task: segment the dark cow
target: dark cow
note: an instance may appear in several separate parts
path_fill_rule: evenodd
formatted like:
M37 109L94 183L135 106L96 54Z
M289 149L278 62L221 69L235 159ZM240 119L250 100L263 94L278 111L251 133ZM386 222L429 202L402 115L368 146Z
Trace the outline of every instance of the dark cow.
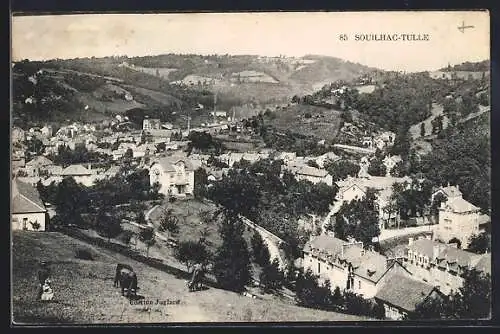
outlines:
M131 297L136 297L137 295L137 277L136 273L127 269L123 268L120 273L120 284L122 296Z
M198 266L194 268L191 280L187 283L190 292L195 290L199 290L202 288L203 284L204 275L205 275L203 268L200 266Z
M128 270L133 272L133 268L129 265L125 264L117 264L115 275L114 283L114 287L119 287L120 276L120 272L122 268L128 269Z

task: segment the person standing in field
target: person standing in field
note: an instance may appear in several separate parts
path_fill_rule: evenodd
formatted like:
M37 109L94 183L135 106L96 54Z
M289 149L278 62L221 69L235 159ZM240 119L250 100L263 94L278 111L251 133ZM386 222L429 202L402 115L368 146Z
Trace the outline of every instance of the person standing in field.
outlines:
M42 295L43 291L43 287L47 279L48 280L50 276L50 270L46 261L42 261L40 264L40 268L38 271L38 285L37 296L37 300L41 300Z

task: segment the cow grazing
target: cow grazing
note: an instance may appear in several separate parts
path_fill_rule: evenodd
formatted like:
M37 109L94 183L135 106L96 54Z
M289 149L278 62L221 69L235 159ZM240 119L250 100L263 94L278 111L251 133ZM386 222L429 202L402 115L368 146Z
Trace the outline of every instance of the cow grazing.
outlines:
M203 285L203 281L205 274L203 268L199 267L195 267L194 271L193 269L193 274L191 279L188 283L188 287L190 292L192 291L201 289Z
M119 287L120 276L120 272L123 268L127 269L132 272L133 272L133 268L129 265L125 264L119 264L121 263L117 264L115 275L114 283L114 287Z
M122 268L120 271L120 276L119 280L121 289L122 296L125 296L129 298L132 297L136 297L137 295L137 276L135 272L131 271L126 268Z

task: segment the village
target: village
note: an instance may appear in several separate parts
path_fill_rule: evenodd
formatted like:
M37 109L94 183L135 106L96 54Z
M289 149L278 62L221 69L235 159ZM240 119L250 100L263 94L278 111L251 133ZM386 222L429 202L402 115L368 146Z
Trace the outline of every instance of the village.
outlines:
M186 13L41 15L17 12L12 17L10 135L11 321L16 325L85 324L147 324L319 322L406 324L417 322L468 320L483 324L493 318L492 259L493 210L491 176L491 70L488 11L387 13L283 12L266 13ZM366 27L387 28L390 39L357 38L371 34ZM395 38L410 33L427 38ZM424 32L422 21L433 28Z
M52 204L42 202L36 188L39 183L46 187L59 184L66 178L72 178L79 184L89 188L100 181L117 176L125 160L136 169L147 169L151 186L159 184L158 192L167 198L173 197L188 200L194 196L196 170L203 169L206 173L208 184L222 180L232 169L266 160L278 160L282 162L281 178L286 170L297 179L339 188L328 213L323 216L310 215L300 218L305 229L311 231L310 239L303 248L303 257L296 260L297 268L311 269L321 283L329 279L333 291L336 287L382 303L387 319L401 319L415 310L415 305L432 295L450 295L461 287L463 270L472 268L491 274L491 256L488 252L481 255L466 251L471 239L490 227L490 217L464 199L458 186L450 185L433 189L429 201L433 205L437 202L437 214L431 214L428 209L413 220L412 225L401 226L401 217L394 205L393 189L396 184L409 188L415 185L409 176L396 177L392 171L401 160L401 156L382 155L383 172L381 176L371 176L368 171L375 154L385 154L394 144L395 133L358 133L358 146L337 144L335 148L358 153L358 159L352 161L360 167L357 173L335 181L324 166L343 160L342 156L332 152L317 156L299 156L295 153L263 148L245 152L228 151L217 155L187 152L191 132L208 133L215 137L250 138L253 134L252 128L246 128L243 122L226 122L227 115L211 113L211 117L225 120L208 127L195 129L177 129L156 119L145 118L141 130L125 130L119 125L128 123L127 118L118 115L108 124L73 123L55 130L49 125L28 129L12 128L12 173L13 195L12 230L50 230L50 221L56 211ZM379 235L372 240L379 242L393 238L403 238L406 242L400 243L384 255L354 239L344 240L336 237L332 225L342 205L365 197L370 189L375 190L375 207L377 211ZM66 150L95 153L99 159L72 164L65 162L57 164L48 157L60 155ZM286 268L286 261L278 249L275 240L264 236L271 256L279 259L281 268ZM346 122L340 132L353 132L353 126ZM41 142L41 147L29 147L35 141ZM268 235L275 235L263 229Z

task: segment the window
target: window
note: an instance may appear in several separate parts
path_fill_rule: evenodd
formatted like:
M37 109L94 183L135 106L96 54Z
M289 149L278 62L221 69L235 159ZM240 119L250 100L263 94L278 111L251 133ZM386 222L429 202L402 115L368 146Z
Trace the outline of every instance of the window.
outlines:
M321 269L320 266L321 268L320 263L318 260L318 274L320 274L320 271Z
M358 289L361 289L361 280L359 280L358 283Z
M23 222L22 227L23 230L27 230L27 226L28 218L23 218Z

